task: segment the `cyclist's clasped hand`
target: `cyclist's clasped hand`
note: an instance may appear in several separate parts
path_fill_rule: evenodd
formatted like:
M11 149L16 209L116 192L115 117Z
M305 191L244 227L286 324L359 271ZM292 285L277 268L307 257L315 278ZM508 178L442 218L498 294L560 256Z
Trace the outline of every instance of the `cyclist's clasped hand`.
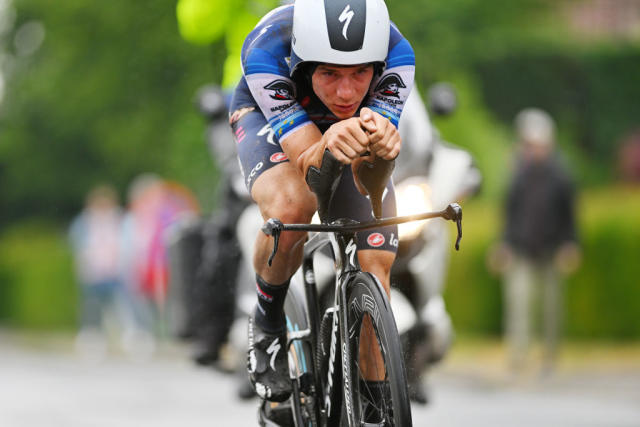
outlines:
M386 160L395 159L401 150L401 140L399 132L387 118L365 107L361 109L360 117L355 117L341 121L332 125L323 136L324 146L329 149L336 159L345 164L349 164L367 151Z
M394 160L398 155L401 148L401 140L400 135L396 128L388 119L366 107L361 109L359 120L362 127L368 132L369 144L368 149L378 157L388 160Z
M333 124L323 135L323 142L337 160L344 164L349 164L354 160L358 158L369 149L370 142L370 138L361 125L361 120L357 117L353 117Z

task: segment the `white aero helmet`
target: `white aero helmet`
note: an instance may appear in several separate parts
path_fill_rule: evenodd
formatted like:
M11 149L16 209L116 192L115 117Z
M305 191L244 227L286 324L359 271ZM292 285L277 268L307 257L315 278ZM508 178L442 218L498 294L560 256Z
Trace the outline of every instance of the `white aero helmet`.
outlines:
M294 6L292 37L292 47L290 67L291 75L297 70L300 64L307 62L316 62L343 65L354 65L368 63L384 63L388 53L390 26L389 16L384 0L296 0Z

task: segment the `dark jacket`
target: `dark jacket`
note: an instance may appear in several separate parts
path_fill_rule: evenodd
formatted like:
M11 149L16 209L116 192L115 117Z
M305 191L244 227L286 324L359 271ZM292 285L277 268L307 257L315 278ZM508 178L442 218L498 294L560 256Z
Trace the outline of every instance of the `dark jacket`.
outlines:
M540 162L524 160L520 161L508 193L506 203L506 223L505 240L517 253L536 260L542 260L552 257L556 249L565 242L576 241L576 234L574 212L574 187L568 174L559 160L553 156L548 159Z

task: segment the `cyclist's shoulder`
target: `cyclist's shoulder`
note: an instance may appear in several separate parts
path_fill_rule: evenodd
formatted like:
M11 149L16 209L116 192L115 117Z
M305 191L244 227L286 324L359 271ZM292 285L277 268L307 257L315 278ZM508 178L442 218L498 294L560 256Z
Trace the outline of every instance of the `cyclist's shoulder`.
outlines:
M387 66L389 66L389 60L392 59L394 63L399 60L402 62L409 62L409 63L400 65L408 65L410 63L414 64L414 54L413 49L410 43L403 35L398 28L395 23L391 22L390 29L389 52L387 58ZM393 65L398 65L400 64L392 64Z
M250 62L261 61L267 58L272 58L278 60L282 60L286 57L290 56L291 34L293 18L293 5L286 5L277 8L271 11L264 16L246 38L242 50L242 58L244 63Z

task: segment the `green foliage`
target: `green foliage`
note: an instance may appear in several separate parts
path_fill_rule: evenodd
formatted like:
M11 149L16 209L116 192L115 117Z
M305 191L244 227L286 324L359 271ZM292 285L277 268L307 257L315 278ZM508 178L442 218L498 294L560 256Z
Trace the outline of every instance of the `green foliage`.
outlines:
M501 291L499 279L489 275L486 268L485 258L490 246L495 240L500 231L499 213L494 204L484 201L473 201L463 205L463 238L460 251L451 254L451 262L444 297L455 327L459 331L474 334L498 334L501 329Z
M551 6L558 7L562 1L530 0L520 0L516 2L506 2L499 0L431 0L418 6L416 1L398 1L388 2L391 17L413 46L416 53L417 71L417 81L422 84L440 79L447 79L449 73L467 67L480 57L494 56L508 50L518 43L545 35L549 31L552 14Z
M475 67L484 100L498 118L509 124L520 109L531 106L542 108L550 112L558 122L561 142L575 159L580 160L580 175L590 183L601 182L614 176L617 147L623 138L640 127L640 105L637 101L640 97L640 47L619 48L610 46L587 50L581 49L530 49L479 61Z
M469 150L483 175L482 192L484 196L496 197L503 193L503 183L507 180L509 173L508 161L511 151L512 145L510 136L504 125L490 114L483 106L482 96L474 79L468 74L459 73L451 75L449 81L455 86L459 102L458 108L452 116L443 118L433 117L433 122L437 127L443 139Z
M47 35L40 49L31 56L18 58L14 62L0 120L0 184L4 190L0 197L0 224L25 215L36 215L66 218L76 211L86 191L97 182L111 181L123 190L134 176L142 172L155 172L171 179L179 178L201 195L210 193L215 184L211 161L204 165L209 156L203 141L204 122L200 124L191 100L198 86L220 78L223 49L220 44L207 49L190 45L179 37L175 17L175 1L135 2L119 0L74 5L40 0L25 0L16 3L17 17L16 29L29 20L43 21Z
M565 315L566 332L568 336L578 338L619 339L638 339L640 335L640 288L637 281L640 276L640 264L636 259L640 251L640 189L616 188L589 191L582 195L578 206L579 232L583 255L581 268L567 280ZM470 202L464 205L464 237L460 253L452 253L451 264L445 298L456 328L465 333L498 335L501 331L502 301L500 279L487 271L485 260L490 247L497 242L502 231L499 207L485 199Z
M77 292L72 271L70 254L64 237L53 225L41 223L26 222L14 226L5 232L0 237L0 319L11 325L22 327L47 329L56 328L68 328L75 325L77 316Z
M568 284L568 316L567 327L570 334L580 338L607 337L623 339L636 338L640 336L640 265L637 261L637 257L640 252L640 192L636 189L621 189L617 191L599 190L581 203L581 237L584 248L584 262L581 268Z

